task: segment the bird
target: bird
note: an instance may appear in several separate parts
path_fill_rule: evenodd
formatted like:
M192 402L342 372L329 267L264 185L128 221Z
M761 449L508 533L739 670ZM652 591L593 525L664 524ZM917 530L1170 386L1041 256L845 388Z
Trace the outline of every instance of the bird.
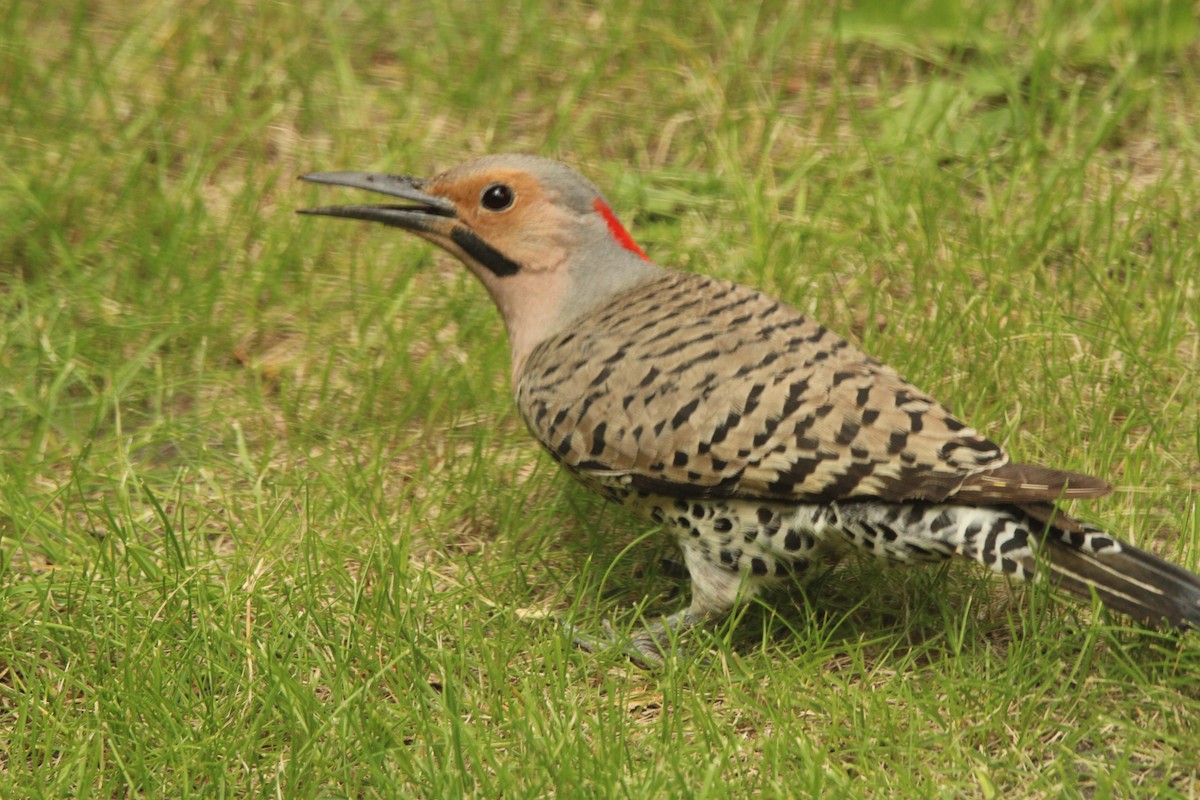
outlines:
M811 317L753 287L659 265L636 243L595 184L568 165L532 154L478 156L429 179L363 172L316 172L300 176L306 182L369 191L400 202L314 207L297 213L381 223L416 235L455 256L481 282L500 312L510 344L512 388L519 416L547 453L587 488L659 526L677 541L691 582L690 604L619 643L615 633L591 637L570 626L577 644L587 650L619 645L641 664L658 665L671 638L693 627L721 619L764 588L803 576L826 558L858 550L895 564L933 563L961 557L1016 580L1047 580L1065 592L1103 605L1148 626L1200 627L1200 577L1060 510L1060 502L1100 498L1114 489L1105 479L1011 460L1004 450L889 367Z

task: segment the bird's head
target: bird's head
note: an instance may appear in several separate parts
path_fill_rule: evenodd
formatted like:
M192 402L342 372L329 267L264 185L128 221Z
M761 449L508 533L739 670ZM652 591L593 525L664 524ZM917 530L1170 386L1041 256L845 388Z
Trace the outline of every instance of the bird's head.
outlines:
M327 206L304 210L299 213L374 221L407 230L443 248L464 263L488 289L508 328L516 372L535 344L569 326L572 320L622 291L660 272L625 231L596 187L576 171L556 161L528 155L496 155L474 159L430 179L352 172L312 173L301 177L311 182L363 189L399 199L401 203Z

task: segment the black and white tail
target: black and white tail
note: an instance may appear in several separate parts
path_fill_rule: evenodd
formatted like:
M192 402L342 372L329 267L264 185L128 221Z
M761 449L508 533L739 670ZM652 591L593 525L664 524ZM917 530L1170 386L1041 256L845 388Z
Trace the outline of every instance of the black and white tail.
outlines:
M1077 540L1081 534L1052 531L1042 542L1042 558L1036 569L1049 568L1054 583L1064 590L1085 599L1096 596L1108 607L1149 625L1166 624L1177 627L1200 627L1200 576L1126 543L1112 540L1112 546L1095 550L1081 547Z
M1097 596L1105 606L1151 626L1200 627L1200 576L1118 539L1101 529L1065 515L1047 503L1022 505L1009 510L996 509L1002 517L1010 514L1020 521L1013 532L1015 540L1024 538L1029 548L1022 564L1023 577L1047 577L1057 587L1086 601Z
M1088 601L1095 595L1108 607L1152 626L1200 627L1200 576L1119 540L1101 529L1066 516L1049 503L994 505L864 502L835 505L825 524L839 528L850 543L886 560L913 563L958 555L980 563L1004 575L1023 580L1048 579L1060 589Z

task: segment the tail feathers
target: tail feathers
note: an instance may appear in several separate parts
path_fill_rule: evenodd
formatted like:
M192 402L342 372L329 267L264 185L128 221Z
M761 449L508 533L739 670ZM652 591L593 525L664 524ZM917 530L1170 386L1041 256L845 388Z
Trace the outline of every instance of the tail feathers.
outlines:
M1098 552L1082 551L1076 544L1050 536L1042 542L1043 558L1047 558L1054 583L1063 589L1084 599L1090 599L1094 593L1108 607L1152 626L1200 627L1200 576L1123 542Z

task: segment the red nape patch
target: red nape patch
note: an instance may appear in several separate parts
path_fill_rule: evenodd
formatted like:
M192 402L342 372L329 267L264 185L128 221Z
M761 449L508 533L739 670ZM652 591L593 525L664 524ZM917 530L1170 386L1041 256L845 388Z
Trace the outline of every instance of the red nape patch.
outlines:
M605 220L612 236L620 245L636 254L643 259L649 261L649 258L635 242L626 229L622 226L609 206L600 198L596 198L593 204L594 208Z

